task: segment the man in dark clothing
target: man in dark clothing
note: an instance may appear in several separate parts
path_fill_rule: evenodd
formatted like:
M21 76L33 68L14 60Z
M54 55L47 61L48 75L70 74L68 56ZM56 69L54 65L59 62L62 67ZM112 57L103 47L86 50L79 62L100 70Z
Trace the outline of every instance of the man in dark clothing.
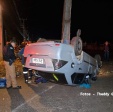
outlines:
M33 74L32 73L32 69L29 69L25 67L25 63L24 50L27 43L22 42L22 47L18 54L19 56L20 58L21 56L22 62L23 72L25 83L30 83L32 82L28 79L32 79Z
M16 57L14 51L14 47L16 46L16 42L13 40L11 40L10 43L5 46L4 45L3 54L3 58L6 71L6 81L7 89L11 88L12 87L14 89L20 89L21 87L22 86L18 86L17 83L16 78L15 67L14 62L16 59Z

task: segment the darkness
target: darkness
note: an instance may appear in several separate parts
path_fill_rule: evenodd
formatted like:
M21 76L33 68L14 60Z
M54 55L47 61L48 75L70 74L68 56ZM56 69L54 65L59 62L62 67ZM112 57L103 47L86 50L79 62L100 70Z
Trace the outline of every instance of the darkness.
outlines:
M25 19L25 26L28 32L29 36L31 40L35 41L40 37L42 37L48 39L61 39L62 21L63 10L63 6L64 0L2 0L3 8L3 13L4 29L6 32L6 34L3 34L9 38L14 37L21 41L23 39L22 34L22 29L20 23L20 19ZM72 0L71 29L71 38L76 35L77 29L81 29L82 32L81 37L83 41L90 42L95 42L102 43L107 40L111 42L113 41L113 30L112 32L113 26L113 12L112 14L113 8L113 2L108 0Z

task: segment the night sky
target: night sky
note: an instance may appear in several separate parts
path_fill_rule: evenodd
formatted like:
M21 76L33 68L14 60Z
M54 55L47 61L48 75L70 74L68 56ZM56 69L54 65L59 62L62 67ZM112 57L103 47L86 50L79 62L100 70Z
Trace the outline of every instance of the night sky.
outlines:
M25 19L25 26L29 34L30 39L35 41L36 40L40 37L42 37L48 39L61 39L62 21L63 10L63 6L64 0L2 0L3 11L3 15L4 31L6 31L7 38L15 37L20 40L23 39L22 36L22 31L20 23L20 19ZM77 29L81 29L82 32L81 37L83 41L90 42L97 42L101 43L107 40L111 42L113 41L113 1L107 0L72 0L72 4L71 23L71 38L76 35L76 33ZM16 3L16 8L15 6Z

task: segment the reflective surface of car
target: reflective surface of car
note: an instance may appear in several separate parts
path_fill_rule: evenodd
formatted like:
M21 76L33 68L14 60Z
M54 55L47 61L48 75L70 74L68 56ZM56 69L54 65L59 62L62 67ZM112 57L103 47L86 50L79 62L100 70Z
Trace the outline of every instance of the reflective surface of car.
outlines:
M99 72L99 64L101 60L98 60L99 56L97 54L96 59L86 53L87 52L82 51L77 55L76 56L75 46L74 46L70 44L66 44L58 42L52 41L46 41L44 42L39 42L30 44L25 47L24 55L26 58L26 67L36 70L41 76L53 82L58 83L70 85L74 85L82 83L85 79L86 78L92 79L97 77L97 76Z

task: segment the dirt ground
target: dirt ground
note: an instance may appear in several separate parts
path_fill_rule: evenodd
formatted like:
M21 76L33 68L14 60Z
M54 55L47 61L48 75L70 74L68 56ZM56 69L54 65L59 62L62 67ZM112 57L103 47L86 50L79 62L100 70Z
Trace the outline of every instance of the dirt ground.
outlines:
M74 87L70 86L61 85L48 82L49 83L31 84L25 84L23 79L23 75L21 75L18 77L17 78L18 84L22 86L22 89L18 90L8 89L10 90L4 89L0 89L0 112L113 112L113 61L108 61L110 62L103 62L103 65L98 76L98 77L97 81L93 82L92 81L91 88L83 88L79 86ZM17 68L16 70L18 70L18 68L21 72L21 62L18 60L16 60L15 64ZM3 62L1 62L0 68L1 76L4 76L5 72L4 71Z

